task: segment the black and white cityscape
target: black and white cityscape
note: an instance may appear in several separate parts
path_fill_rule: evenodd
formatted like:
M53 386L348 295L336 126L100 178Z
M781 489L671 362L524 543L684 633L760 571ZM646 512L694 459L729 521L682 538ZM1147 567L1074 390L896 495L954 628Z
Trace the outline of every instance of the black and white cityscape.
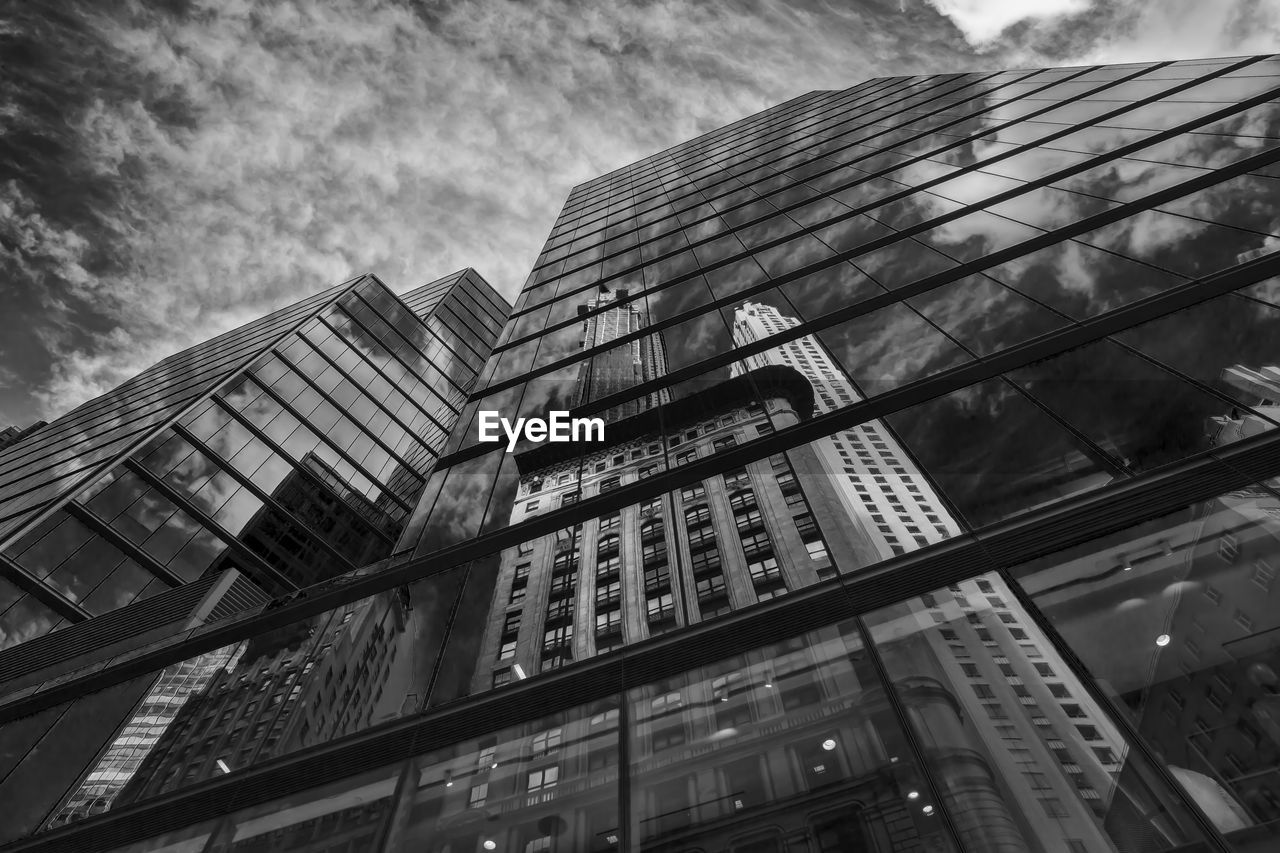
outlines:
M803 92L575 183L520 281L491 281L478 261L390 275L374 268L263 302L59 413L44 408L0 431L0 851L488 853L1268 853L1280 848L1280 275L1280 55L1257 53L1211 58L998 66L870 76ZM565 438L544 425L561 417L601 427ZM489 439L488 419L526 427ZM29 251L0 231L0 253Z

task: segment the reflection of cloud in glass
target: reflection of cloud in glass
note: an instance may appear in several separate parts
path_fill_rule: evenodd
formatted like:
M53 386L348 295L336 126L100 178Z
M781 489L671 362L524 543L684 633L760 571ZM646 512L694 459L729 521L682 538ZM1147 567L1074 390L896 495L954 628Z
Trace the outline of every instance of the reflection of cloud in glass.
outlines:
M723 320L717 311L712 311L658 333L663 341L671 341L674 345L666 347L668 366L673 369L697 362L728 351L731 345Z
M819 336L842 364L846 373L869 395L880 393L905 382L919 378L967 359L955 344L945 338L906 305L896 304L821 332Z
M1066 321L982 275L974 275L930 291L910 301L911 305L944 331L981 356L988 354L1064 325Z
M933 481L971 523L979 526L1084 489L1096 488L1110 479L1070 436L1007 383L995 379L962 389L886 418Z
M506 454L492 452L459 464L450 469L443 487L431 510L427 525L419 544L418 553L425 553L461 540L471 535L478 529L489 497L490 487L497 468Z
M1008 218L985 211L977 211L933 229L927 235L933 242L952 248L949 254L963 261L972 260L998 250L1033 238L1042 232Z

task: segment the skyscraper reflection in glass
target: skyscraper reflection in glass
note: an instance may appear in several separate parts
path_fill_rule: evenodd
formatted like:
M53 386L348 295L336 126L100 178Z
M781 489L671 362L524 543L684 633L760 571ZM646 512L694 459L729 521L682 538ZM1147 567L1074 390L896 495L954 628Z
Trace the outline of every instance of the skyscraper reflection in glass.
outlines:
M309 444L291 455L298 478L329 484L329 505L281 477L276 504L240 514L263 554L276 553L304 516L383 531L381 558L351 550L342 565L313 550L296 566L273 566L293 587L259 583L188 592L182 626L128 646L66 649L60 663L0 691L0 798L12 813L3 849L570 851L1114 851L1272 851L1280 841L1280 684L1273 582L1280 568L1279 339L1280 59L1260 57L875 79L842 91L813 92L575 187L494 343L448 400L457 420L426 465L383 463L364 487ZM560 410L605 421L603 441L481 441L480 414L542 419ZM247 411L273 381L270 372L214 396L218 412ZM190 616L255 593L261 601L215 623ZM404 396L421 408L431 376Z

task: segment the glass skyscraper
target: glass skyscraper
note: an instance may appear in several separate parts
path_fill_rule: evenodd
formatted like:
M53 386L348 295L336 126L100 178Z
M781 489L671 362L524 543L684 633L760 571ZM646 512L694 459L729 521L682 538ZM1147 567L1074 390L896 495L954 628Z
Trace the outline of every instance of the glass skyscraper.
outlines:
M1280 58L1264 57L890 78L805 95L574 188L512 310L489 298L493 348L472 346L475 381L422 379L402 396L425 415L442 386L456 421L356 482L324 442L296 447L288 473L262 491L289 496L236 515L266 569L235 554L174 591L167 623L120 624L72 644L113 614L81 620L0 653L0 673L20 673L0 694L0 794L5 850L216 851L813 851L1062 853L1273 850L1280 841L1280 474L1280 217ZM65 455L69 519L105 518L94 502L101 463L59 443L56 421L0 455L0 474L38 446ZM603 441L481 441L481 414L537 418L561 411L605 421ZM277 344L279 366L229 367L200 405L234 417L303 354ZM13 478L15 539L56 533L45 487ZM5 568L31 600L89 601L10 547ZM287 537L339 506L329 530L371 530L382 551L355 552L356 534L326 548L287 549ZM141 450L210 438L175 412ZM174 479L132 451L124 470L149 487ZM426 367L449 374L438 357L417 346ZM318 483L340 504L312 501Z
M373 276L357 278L158 363L115 391L84 404L11 448L0 459L0 648L124 607L221 571L236 570L271 596L307 586L387 557L485 357L507 306L474 272L466 271L413 291L401 303Z
M7 528L0 545L0 691L11 700L88 668L177 641L187 631L260 610L320 582L372 568L390 555L405 521L511 306L472 270L465 270L397 297L373 276L361 276L161 362L124 385L11 444L0 459L7 497L0 507ZM155 676L133 679L74 729L108 739L88 771L56 756L44 763L51 776L81 776L46 824L54 827L104 810L142 786L142 775L221 680L255 664L257 691L285 687L296 701L312 681L288 665L300 650L259 637L167 666ZM273 727L247 726L243 704L237 717L249 746L268 749L287 732L280 712L268 717ZM19 810L3 837L35 828ZM357 635L388 615L381 610L373 621L362 616L350 629ZM64 739L70 729L65 723L47 736ZM354 715L333 725L358 725Z

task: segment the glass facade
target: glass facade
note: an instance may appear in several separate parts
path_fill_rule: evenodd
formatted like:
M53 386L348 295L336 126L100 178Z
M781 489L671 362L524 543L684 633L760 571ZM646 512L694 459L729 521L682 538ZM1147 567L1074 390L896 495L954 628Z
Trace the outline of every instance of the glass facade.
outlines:
M408 293L402 302L371 275L354 280L160 363L114 392L85 404L2 454L0 470L9 499L0 501L8 532L0 545L0 649L113 610L218 572L235 569L270 596L305 587L385 558L392 548L498 331L506 306L478 276L468 270Z
M5 849L573 851L1153 851L1269 851L1280 835L1280 688L1270 604L1280 510L1280 374L1273 364L1280 306L1280 58L1264 57L876 79L843 91L813 92L574 188L511 311L487 288L434 284L398 300L377 283L348 284L143 442L107 476L87 477L7 547L15 607L55 593L89 615L96 590L75 556L96 536L94 568L177 585L234 567L262 600L233 619L180 626L29 674L0 689L0 801L11 804ZM601 423L602 439L485 441L480 424L493 412L511 420L566 412ZM224 584L189 594L195 612L246 591ZM42 618L16 609L16 631Z

